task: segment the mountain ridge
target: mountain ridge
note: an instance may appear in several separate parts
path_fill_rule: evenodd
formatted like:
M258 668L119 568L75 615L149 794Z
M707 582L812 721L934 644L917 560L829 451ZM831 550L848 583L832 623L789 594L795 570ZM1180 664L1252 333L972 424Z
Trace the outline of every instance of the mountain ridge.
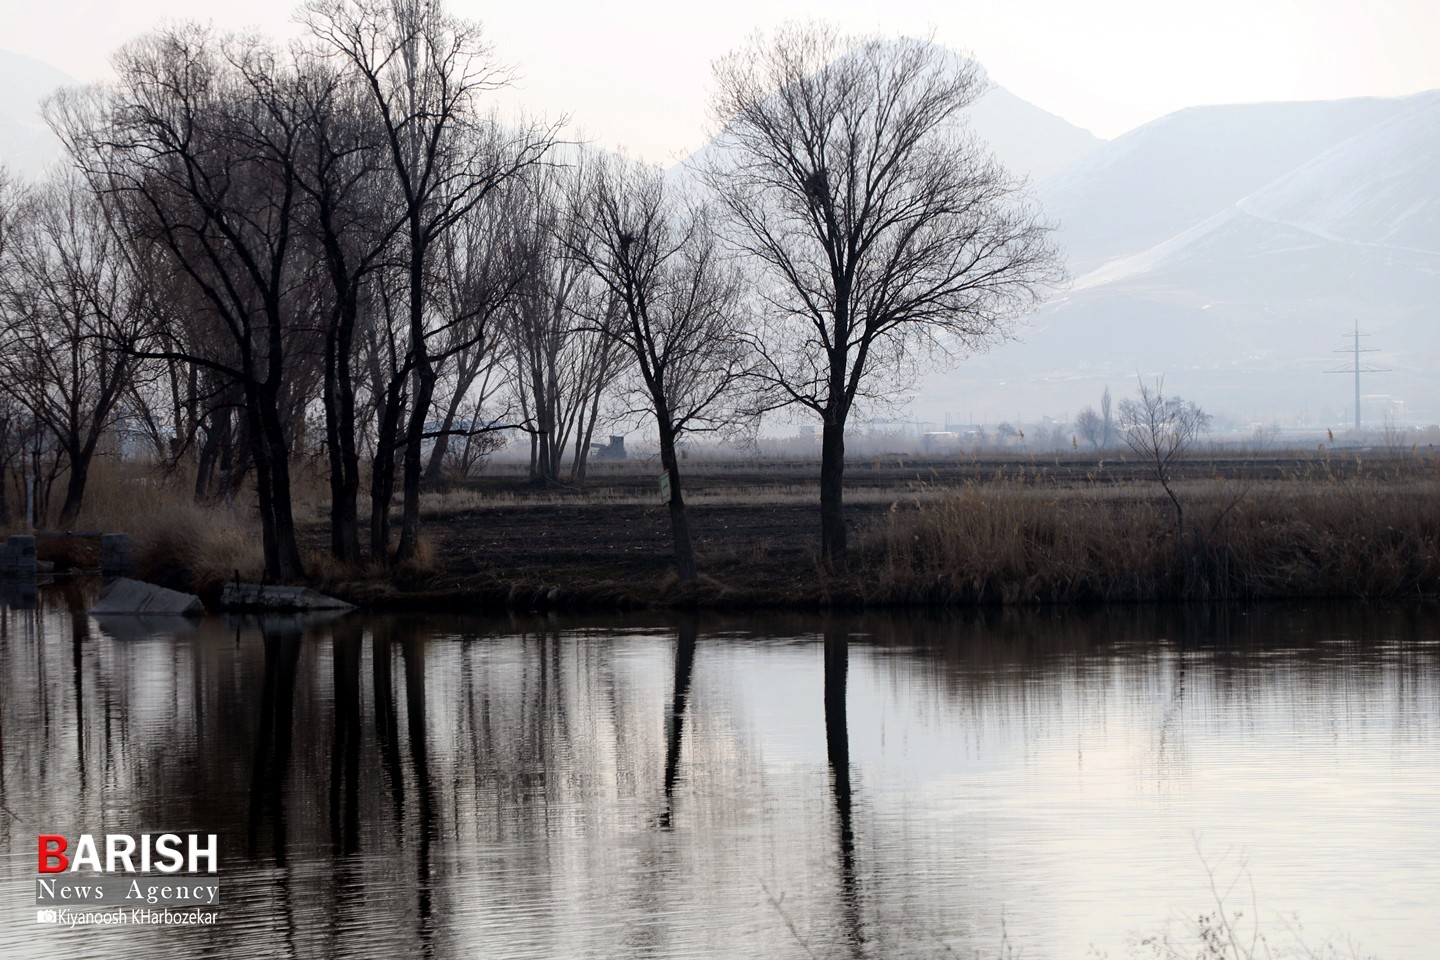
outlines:
M1013 395L1024 393L1034 413L1072 415L1109 385L1122 396L1138 376L1168 375L1167 385L1217 412L1244 420L1343 425L1354 420L1353 393L1336 378L1318 376L1341 362L1334 354L1357 321L1379 351L1372 359L1388 370L1367 379L1361 413L1373 424L1388 415L1400 422L1433 423L1440 419L1440 396L1433 374L1440 361L1440 325L1433 321L1440 283L1440 90L1407 96L1188 109L1106 144L1039 189L1047 216L1062 213L1058 241L1069 248L1074 282L1024 321L1019 340L926 380L916 406L922 410L953 409L955 393L981 398L971 405L991 416L1014 417ZM1175 167L1165 162L1195 142L1196 129L1207 130L1225 165L1218 171L1202 163ZM1154 210L1157 197L1175 202Z

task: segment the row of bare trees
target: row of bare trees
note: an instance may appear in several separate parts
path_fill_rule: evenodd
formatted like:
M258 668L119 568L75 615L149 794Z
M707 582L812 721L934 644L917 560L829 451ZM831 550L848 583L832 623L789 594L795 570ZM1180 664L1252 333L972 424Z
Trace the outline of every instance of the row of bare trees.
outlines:
M486 94L511 80L472 23L416 0L310 0L300 13L309 38L288 48L195 26L168 27L131 43L115 57L115 83L59 94L48 111L72 158L70 171L29 189L0 182L0 469L42 435L54 476L67 476L61 524L75 520L100 439L122 422L166 463L194 462L197 497L232 496L244 482L255 489L268 576L289 581L304 575L292 514L293 467L308 451L323 450L331 494L330 551L341 561L405 562L419 546L421 492L451 458L471 466L502 430L528 432L536 479L581 481L596 425L607 415L638 414L652 421L669 487L677 566L683 580L696 576L677 452L686 433L730 428L782 407L808 411L823 421L822 546L827 563L844 564L843 432L857 401L895 391L920 360L971 351L997 338L1060 272L1046 230L1013 181L964 130L963 111L984 88L974 66L924 41L846 38L814 24L759 39L716 66L718 137L698 160L677 173L561 143L558 124L502 120L486 108ZM362 542L361 503L369 499L368 543Z

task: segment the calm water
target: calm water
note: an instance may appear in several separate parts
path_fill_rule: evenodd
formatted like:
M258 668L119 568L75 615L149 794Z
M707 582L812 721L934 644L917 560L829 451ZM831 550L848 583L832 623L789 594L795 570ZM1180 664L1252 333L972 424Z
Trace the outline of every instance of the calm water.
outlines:
M39 611L0 608L0 831L0 955L7 957L976 957L1151 956L1140 940L1167 932L1180 941L1214 905L1211 877L1245 927L1257 916L1277 948L1339 940L1390 959L1433 957L1440 928L1440 619L1435 607L1314 606L1018 612L956 618L589 620L346 617L321 623L209 621L187 626L88 618L83 588L43 592ZM221 846L219 926L66 929L34 922L35 834L218 832Z

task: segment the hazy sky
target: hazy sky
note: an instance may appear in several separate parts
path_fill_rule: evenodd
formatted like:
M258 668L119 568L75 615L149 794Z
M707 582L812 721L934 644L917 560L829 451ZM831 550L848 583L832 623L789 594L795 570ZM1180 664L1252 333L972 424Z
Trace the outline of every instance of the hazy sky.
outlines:
M824 16L848 29L935 34L941 43L976 55L995 80L1018 95L1106 138L1184 106L1205 103L1399 94L1440 87L1440 3L1435 0L1217 0L1201 5L1148 0L953 0L947 3L772 0L726 0L704 4L634 0L620 4L558 0L532 4L450 0L451 11L483 21L500 57L518 67L524 78L512 101L549 115L569 114L585 137L664 163L704 141L709 63L755 30L789 20ZM294 0L113 0L0 0L0 46L53 64L82 81L105 76L109 52L128 38L167 19L210 19L223 28L258 27L271 35L293 34Z

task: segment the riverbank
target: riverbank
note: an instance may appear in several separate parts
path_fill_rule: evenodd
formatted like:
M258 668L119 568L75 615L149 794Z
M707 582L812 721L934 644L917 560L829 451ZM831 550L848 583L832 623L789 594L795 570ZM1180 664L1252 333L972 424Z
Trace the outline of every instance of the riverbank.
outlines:
M1185 513L1178 523L1171 499L1133 462L1074 457L1018 461L869 461L852 465L847 475L847 518L851 527L852 561L846 573L825 572L818 560L818 493L796 467L719 467L699 473L688 500L702 576L694 584L680 584L671 570L668 510L643 488L650 478L632 471L598 477L583 491L530 491L483 485L436 498L427 516L428 560L412 570L356 577L339 570L320 571L321 587L370 608L583 609L694 607L713 609L812 609L973 604L1285 599L1320 597L1425 598L1440 596L1440 478L1434 458L1410 457L1193 459L1183 466L1175 490Z
M1195 457L1179 465L1174 488L1184 520L1161 488L1134 459L1086 456L919 459L900 456L856 458L846 468L846 507L853 553L848 572L825 572L818 561L818 466L807 461L699 461L686 464L686 494L701 577L681 585L672 571L668 509L660 502L654 466L640 461L600 466L582 486L533 486L518 469L495 465L485 475L424 497L422 555L405 568L343 567L327 557L326 502L303 497L297 508L311 586L370 609L523 610L860 608L864 607L1336 597L1432 598L1440 596L1440 459L1429 453ZM129 483L98 496L94 524L137 536L141 577L210 598L227 579L259 577L258 535L241 501L234 508L193 506L182 489Z

